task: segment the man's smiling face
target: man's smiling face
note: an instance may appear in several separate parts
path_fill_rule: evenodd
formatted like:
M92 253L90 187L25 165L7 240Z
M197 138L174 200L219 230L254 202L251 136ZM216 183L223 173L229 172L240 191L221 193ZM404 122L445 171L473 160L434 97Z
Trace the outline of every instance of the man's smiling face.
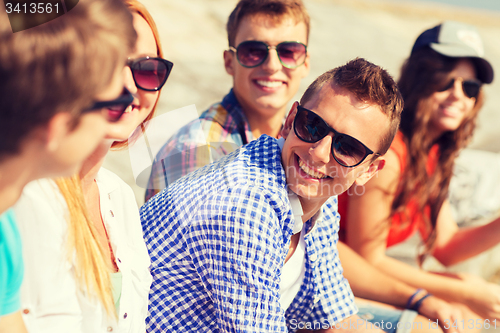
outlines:
M305 63L294 69L285 68L281 63L275 49L271 49L267 58L261 65L251 68L246 68L240 65L234 52L225 51L224 57L226 70L233 78L233 87L235 94L246 113L249 112L256 113L264 119L266 119L283 110L299 89L301 79L309 73L309 56L306 57ZM254 14L244 18L239 25L235 40L234 47L245 41L262 41L271 46L275 46L282 42L289 41L297 41L307 45L307 28L304 22L296 23L293 17L285 15L279 21L263 14Z
M373 155L368 155L360 165L350 168L341 166L333 157L331 147L334 133L330 132L327 136L315 143L305 142L298 138L293 129L293 121L297 112L297 103L295 103L287 119L282 134L286 139L282 152L282 163L286 173L288 188L304 200L325 201L331 196L338 195L345 191L356 181L359 185L363 185L375 174L383 160L379 158L373 161ZM318 114L327 124L338 132L352 136L376 153L380 150L383 136L389 129L389 119L381 110L379 106L361 102L351 93L345 89L326 84L317 94L302 106Z

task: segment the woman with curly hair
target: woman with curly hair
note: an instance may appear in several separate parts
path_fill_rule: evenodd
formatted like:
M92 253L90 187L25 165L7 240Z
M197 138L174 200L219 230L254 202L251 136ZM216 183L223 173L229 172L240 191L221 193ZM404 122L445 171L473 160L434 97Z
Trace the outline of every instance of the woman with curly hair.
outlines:
M339 211L341 215L342 239L352 248L381 270L418 289L411 302L421 304L429 293L451 302L466 305L464 318L474 318L470 310L483 318L500 319L500 287L477 278L464 275L448 276L431 273L408 265L385 255L386 248L402 242L418 231L424 240L424 249L419 260L430 254L446 266L451 265L472 257L496 245L500 240L500 220L482 226L459 229L452 216L447 197L455 159L472 138L478 113L483 104L484 94L481 85L493 82L493 68L483 57L482 43L475 27L452 21L447 21L422 33L415 42L410 56L403 65L399 85L405 104L399 132L386 156L385 168L362 188L353 188L339 199ZM475 327L477 323L467 322L464 327Z

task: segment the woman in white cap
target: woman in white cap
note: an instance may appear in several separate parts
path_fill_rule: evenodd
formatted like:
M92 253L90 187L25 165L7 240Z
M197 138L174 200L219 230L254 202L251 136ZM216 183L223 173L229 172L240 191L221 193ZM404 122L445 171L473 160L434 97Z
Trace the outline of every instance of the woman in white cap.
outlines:
M482 85L493 82L493 70L489 62L484 59L481 38L474 27L453 21L447 21L422 33L415 42L410 56L403 65L399 85L405 104L400 129L390 149L385 156L386 162L384 169L362 188L355 189L339 198L339 211L342 217L342 237L347 244L381 270L419 289L408 302L407 308L417 310L431 293L448 301L464 305L464 321L455 324L460 331L480 329L483 325L481 321L476 322L470 310L484 319L500 319L500 286L475 278L463 275L447 276L430 273L408 265L385 255L386 248L406 240L418 231L425 243L419 260L430 254L447 266L475 256L500 242L500 219L483 226L459 229L451 214L447 196L455 158L460 150L466 146L473 134L478 113L483 104Z

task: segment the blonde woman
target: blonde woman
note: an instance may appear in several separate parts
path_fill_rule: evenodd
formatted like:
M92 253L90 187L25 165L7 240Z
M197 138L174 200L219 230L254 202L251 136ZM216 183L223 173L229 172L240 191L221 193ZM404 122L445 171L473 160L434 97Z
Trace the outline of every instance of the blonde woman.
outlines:
M145 121L152 117L159 95L159 91L165 82L173 64L163 59L157 29L147 10L135 0L124 1L133 14L133 24L138 36L136 46L124 70L126 88L134 95L134 100L123 117L111 127L107 140L85 161L78 175L70 179L62 179L55 182L46 180L30 184L16 208L21 224L21 235L27 239L24 251L28 261L26 265L26 280L22 288L22 303L24 318L29 330L36 332L89 332L145 332L145 318L147 314L149 289L151 281L149 270L150 260L143 240L137 205L132 191L118 176L101 167L107 152L113 146L124 146L127 138L137 136ZM43 219L46 227L34 229L28 227L28 220Z

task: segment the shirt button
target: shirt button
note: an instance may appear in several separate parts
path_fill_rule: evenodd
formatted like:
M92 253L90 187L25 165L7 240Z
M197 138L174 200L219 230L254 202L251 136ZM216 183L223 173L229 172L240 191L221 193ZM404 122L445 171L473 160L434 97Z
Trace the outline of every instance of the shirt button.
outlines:
M107 326L107 331L110 332L114 331L113 330L113 329L110 325L108 328Z
M319 294L318 296L317 294L314 299L314 303L315 303L319 302L320 298Z
M112 210L110 210L110 213L113 218L114 216L114 214Z
M125 319L126 319L128 315L127 314L126 312L123 317Z
M311 254L309 258L310 258L311 261L313 261L317 260L317 253L312 253L314 254Z
M23 312L25 314L29 314L30 312L30 310L28 309L24 309Z

